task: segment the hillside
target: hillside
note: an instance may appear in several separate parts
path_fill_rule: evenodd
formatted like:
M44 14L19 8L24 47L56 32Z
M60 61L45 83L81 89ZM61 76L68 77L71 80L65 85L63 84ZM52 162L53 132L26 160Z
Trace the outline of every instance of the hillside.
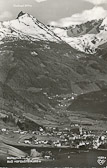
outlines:
M106 119L107 113L106 108L107 110L107 90L103 89L105 90L90 93L84 94L77 97L71 104L68 108L68 110L79 111L77 112L86 111L89 113L92 113L93 115L95 114L99 115L97 114L103 114L105 115L105 119Z
M26 113L31 114L42 119L46 116L47 120L51 122L57 118L57 122L61 120L60 115L58 116L56 108L58 104L58 97L64 98L68 94L74 94L78 95L90 92L102 90L107 88L107 60L97 55L91 55L80 52L74 49L69 45L61 40L60 38L41 23L35 19L30 15L21 13L16 20L8 22L1 23L1 32L6 32L0 37L2 37L0 45L0 84L0 111L6 113L6 114L11 113L18 116L22 115ZM19 25L13 29L14 23ZM50 119L50 112L53 119ZM29 26L25 24L28 21ZM2 27L5 25L5 28ZM22 23L24 22L24 26Z

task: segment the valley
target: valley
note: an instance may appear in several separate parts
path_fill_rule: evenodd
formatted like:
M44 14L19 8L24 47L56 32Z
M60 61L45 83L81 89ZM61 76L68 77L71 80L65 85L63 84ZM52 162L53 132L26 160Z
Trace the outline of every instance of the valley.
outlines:
M0 39L1 37L0 46L0 150L1 154L0 161L4 160L6 161L7 157L22 157L22 162L26 161L30 156L31 162L35 157L37 162L51 162L52 164L59 163L65 154L67 163L71 156L74 157L78 155L79 160L84 154L86 151L89 155L94 152L97 153L107 150L107 74L106 29L106 20L93 21L73 28L64 29L68 34L67 41L71 38L82 38L79 41L79 48L82 43L81 41L87 36L86 41L87 44L87 38L90 40L89 36L95 39L101 35L101 31L104 31L105 38L103 42L99 41L97 46L94 46L94 51L97 48L96 52L88 52L91 51L90 45L87 51L87 45L84 46L84 50L78 49L74 46L72 46L51 28L43 24L32 16L26 13L20 12L16 19L8 22L4 22L0 24ZM55 150L59 151L56 159L55 155ZM13 160L9 159L10 163ZM63 151L61 154L59 150ZM91 29L87 29L88 26ZM92 33L95 33L93 37ZM104 155L106 157L105 152Z

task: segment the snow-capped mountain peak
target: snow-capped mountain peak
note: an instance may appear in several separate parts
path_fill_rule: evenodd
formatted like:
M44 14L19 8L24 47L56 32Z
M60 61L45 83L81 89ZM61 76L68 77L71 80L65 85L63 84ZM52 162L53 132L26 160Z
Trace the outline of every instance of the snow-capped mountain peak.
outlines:
M53 41L58 42L62 41L59 37L46 26L31 15L28 14L21 11L18 16L17 19L10 21L1 22L0 25L0 37L1 39L8 35L8 36L12 36L13 35L17 37L18 36L19 38L19 34L22 38L22 36L26 36L33 39L34 40L38 40Z
M54 27L50 27L50 29L54 31L58 36L62 38L62 40L69 44L72 47L80 51L84 52L88 54L92 54L96 53L98 47L103 44L107 42L107 16L106 18L98 20L96 20L88 21L88 22L66 28Z
M22 16L26 14L28 14L22 11L18 14L17 19Z

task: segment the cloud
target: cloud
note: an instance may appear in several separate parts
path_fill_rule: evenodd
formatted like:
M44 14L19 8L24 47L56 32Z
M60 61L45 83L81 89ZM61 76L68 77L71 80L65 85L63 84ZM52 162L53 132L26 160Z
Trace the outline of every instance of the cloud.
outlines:
M89 2L95 5L97 5L106 4L107 2L107 0L83 0Z
M34 0L39 3L47 1L48 0Z
M5 11L1 13L0 16L0 20L6 20L12 18L12 15L9 11Z
M81 13L78 13L71 16L72 17L63 18L56 22L54 21L53 21L48 24L55 26L68 27L74 24L78 24L92 20L103 18L107 16L107 10L106 10L102 7L98 7L100 6L96 7L95 7L89 10L85 10Z

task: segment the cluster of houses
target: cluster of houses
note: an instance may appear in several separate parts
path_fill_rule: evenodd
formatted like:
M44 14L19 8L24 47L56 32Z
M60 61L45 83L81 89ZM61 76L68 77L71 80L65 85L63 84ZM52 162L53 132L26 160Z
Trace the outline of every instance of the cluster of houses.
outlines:
M83 129L82 128L82 127L77 124L73 124L75 125L71 125L70 128L66 128L62 130L57 128L53 128L49 127L45 128L45 131L41 126L38 131L33 131L29 133L29 131L21 131L20 129L12 132L15 134L25 135L22 143L28 144L31 145L46 146L46 147L50 146L53 147L57 147L61 148L62 147L79 148L91 149L95 148L96 149L100 147L101 146L107 146L107 132L104 133L98 136L91 132L92 131L87 131ZM1 131L1 133L6 133L6 135L9 131L5 128L2 128ZM27 137L26 134L28 135L28 134L32 135L28 138L25 137ZM39 138L40 137L42 138Z
M37 138L33 140L33 143L36 145L42 145L42 146L46 145L50 145L52 147L64 147L79 148L83 148L90 149L94 148L96 149L100 147L100 145L105 144L107 144L107 137L106 133L102 135L97 136L93 133L90 131L83 130L79 125L75 124L76 125L72 125L69 129L67 128L63 129L65 130L60 130L57 128L48 128L48 131L44 131L43 129L39 129L42 131L32 132L36 135L44 136L48 137L48 140L40 140ZM53 136L53 140L52 138ZM55 140L54 138L55 136ZM26 141L25 142L26 144ZM31 144L31 141L30 142Z

